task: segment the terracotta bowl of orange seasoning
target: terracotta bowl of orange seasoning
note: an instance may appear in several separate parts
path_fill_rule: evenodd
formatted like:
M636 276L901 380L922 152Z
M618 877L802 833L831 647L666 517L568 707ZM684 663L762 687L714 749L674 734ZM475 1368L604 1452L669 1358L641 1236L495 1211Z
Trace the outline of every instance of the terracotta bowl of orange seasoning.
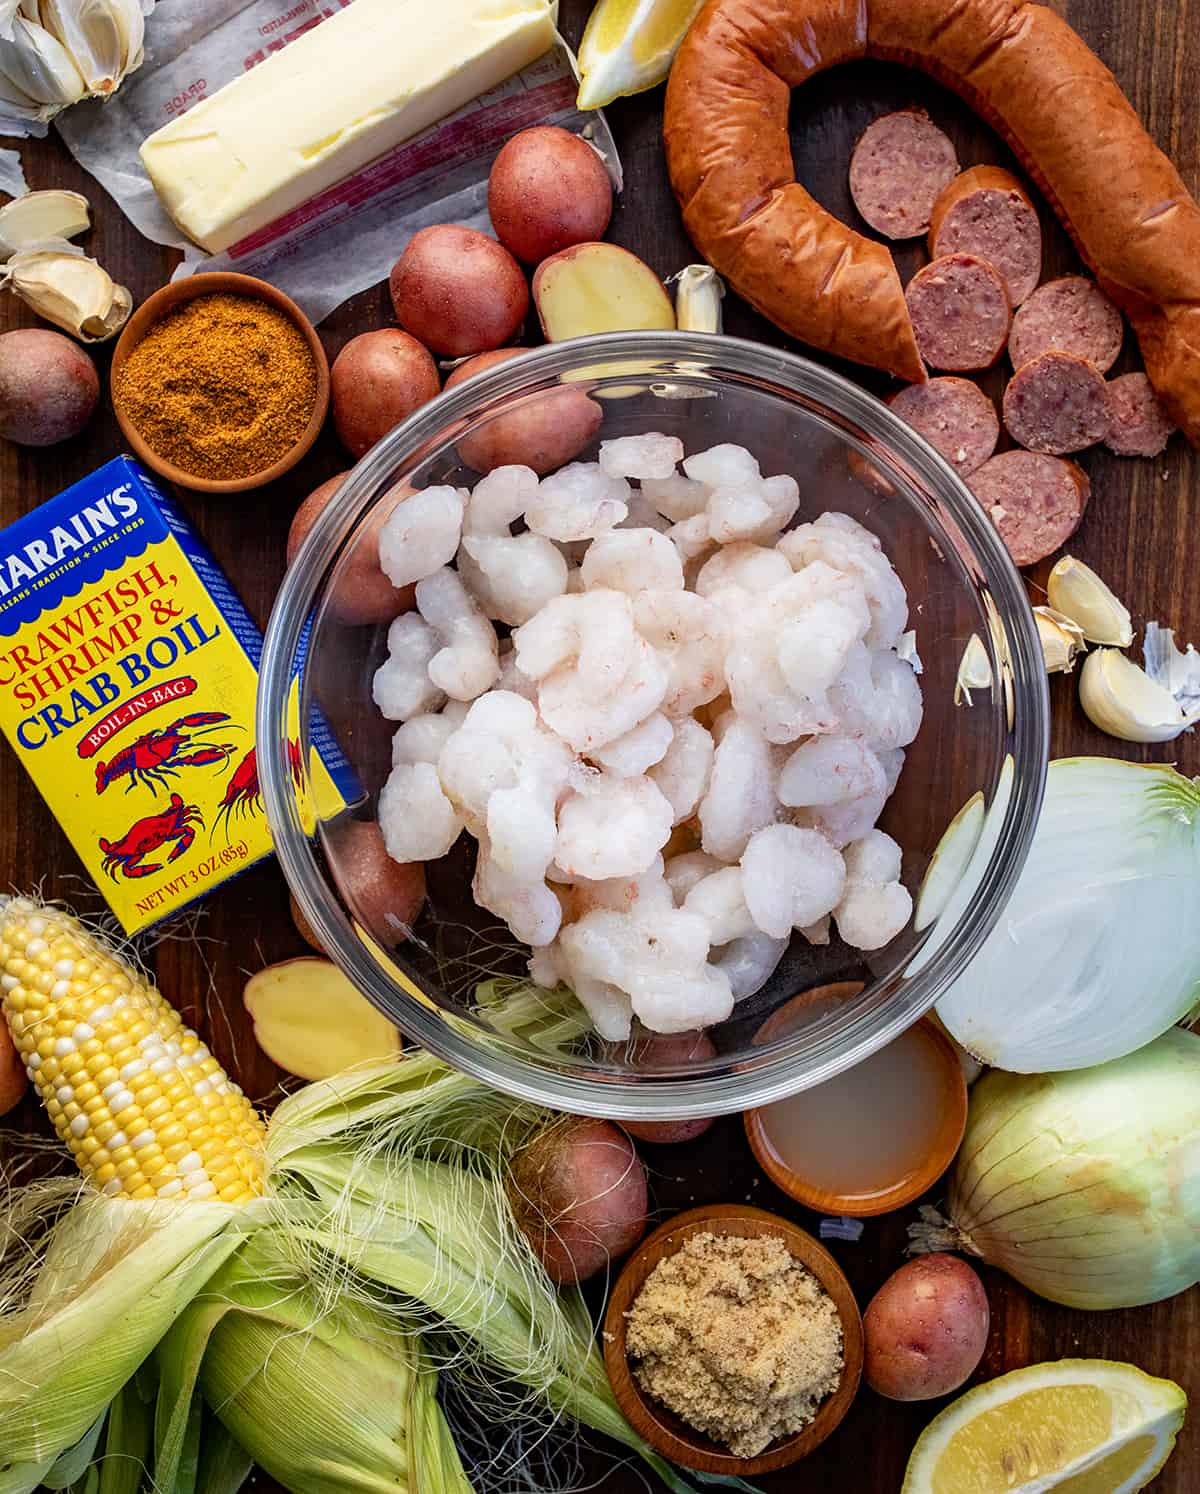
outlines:
M128 322L114 350L111 379L114 410L123 435L137 458L168 481L198 492L234 494L266 485L292 468L312 447L327 414L330 390L328 361L314 326L291 299L265 281L228 271L196 275L167 285L144 302Z

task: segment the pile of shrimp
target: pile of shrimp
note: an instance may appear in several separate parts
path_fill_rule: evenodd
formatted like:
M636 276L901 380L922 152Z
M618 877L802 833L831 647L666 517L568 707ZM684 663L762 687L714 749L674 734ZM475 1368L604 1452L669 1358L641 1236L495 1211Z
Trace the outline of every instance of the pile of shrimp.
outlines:
M795 931L814 944L829 941L831 920L847 944L869 951L889 943L912 915L897 843L875 827L923 718L904 588L875 536L848 515L829 512L789 530L799 507L799 485L788 475L764 477L750 451L727 443L686 457L678 439L654 432L604 441L596 463L575 462L540 480L527 466L500 466L468 490L433 486L401 500L382 529L380 563L397 588L415 582L416 609L393 622L372 695L385 718L400 722L378 815L389 854L402 863L443 857L465 829L479 844L472 895L532 948L530 976L544 986L563 982L576 992L602 1038L627 1039L634 1016L653 1032L680 1032L719 1023L769 979Z

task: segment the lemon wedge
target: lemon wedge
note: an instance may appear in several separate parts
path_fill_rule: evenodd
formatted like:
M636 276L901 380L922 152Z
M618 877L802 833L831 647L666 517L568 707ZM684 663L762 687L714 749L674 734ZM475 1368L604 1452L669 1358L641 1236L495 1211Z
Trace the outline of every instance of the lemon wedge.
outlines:
M651 88L666 79L672 59L704 0L598 0L585 28L578 55L581 83L577 104L579 110L604 107L618 97L627 96Z
M1136 1494L1159 1472L1173 1448L1186 1408L1186 1395L1174 1382L1149 1376L1132 1366L1108 1360L1066 1360L1019 1369L969 1391L937 1416L920 1437L910 1459L902 1494Z

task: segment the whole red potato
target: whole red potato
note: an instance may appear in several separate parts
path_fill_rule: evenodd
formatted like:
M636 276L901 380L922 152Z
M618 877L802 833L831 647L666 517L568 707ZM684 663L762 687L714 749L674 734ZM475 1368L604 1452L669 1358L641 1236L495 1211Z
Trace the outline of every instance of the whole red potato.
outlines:
M75 343L59 333L43 329L19 329L0 335L0 435L19 444L40 447L50 445L77 435L90 419L99 397L99 379L90 357Z
M395 588L379 566L379 535L385 521L396 505L411 489L401 485L383 496L376 504L364 528L340 563L341 569L333 585L331 605L338 620L349 625L363 625L388 622L414 605L414 587ZM316 520L349 474L343 471L318 486L301 504L294 515L287 537L286 564L290 567L301 544Z
M980 1278L970 1266L956 1256L938 1253L919 1257L898 1268L876 1293L864 1313L865 1354L864 1373L868 1384L883 1397L900 1401L918 1401L944 1396L963 1386L977 1367L986 1348L990 1319L988 1299Z
M649 1197L644 1170L629 1137L610 1121L582 1118L566 1118L552 1124L514 1156L506 1188L515 1220L553 1281L568 1285L591 1277L631 1249L644 1233Z
M522 267L502 245L476 230L457 225L435 225L416 232L392 270L389 282L395 314L400 324L432 350L444 356L461 357L495 349L511 339L523 323L529 307L529 293Z
M499 241L519 259L531 265L575 244L601 239L610 221L613 202L612 184L598 155L582 138L556 126L535 126L512 137L497 155L488 180L488 212Z
M650 1069L705 1060L715 1056L716 1050L706 1032L698 1030L668 1035L655 1035L630 1040L620 1046L620 1054L629 1064ZM641 1141L663 1145L690 1141L705 1133L713 1123L714 1117L696 1117L692 1119L660 1121L621 1121L622 1126L629 1134Z
M403 942L422 909L427 894L423 863L399 863L388 856L379 824L374 821L348 821L335 829L331 838L330 866L338 889L355 918L378 944L388 947Z
M511 464L526 465L542 477L573 460L592 440L604 419L601 405L577 387L564 387L534 398L524 405L489 419L459 440L458 451L463 463L484 474L497 467ZM446 381L447 391L477 373L529 350L522 348L504 348L484 353L458 366Z
M360 334L345 345L335 359L331 369L331 400L334 425L342 442L355 458L360 457L401 421L440 392L440 376L429 350L407 333L391 328Z

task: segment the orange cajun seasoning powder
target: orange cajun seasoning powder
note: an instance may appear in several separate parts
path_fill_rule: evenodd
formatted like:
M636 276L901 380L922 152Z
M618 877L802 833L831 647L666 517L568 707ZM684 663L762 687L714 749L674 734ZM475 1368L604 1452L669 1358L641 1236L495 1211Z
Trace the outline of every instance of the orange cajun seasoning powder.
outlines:
M317 368L304 334L287 314L251 296L220 292L190 299L155 323L131 353L115 379L115 392L131 422L156 454L197 478L220 481L255 476L281 459L299 439L313 414L317 390Z

